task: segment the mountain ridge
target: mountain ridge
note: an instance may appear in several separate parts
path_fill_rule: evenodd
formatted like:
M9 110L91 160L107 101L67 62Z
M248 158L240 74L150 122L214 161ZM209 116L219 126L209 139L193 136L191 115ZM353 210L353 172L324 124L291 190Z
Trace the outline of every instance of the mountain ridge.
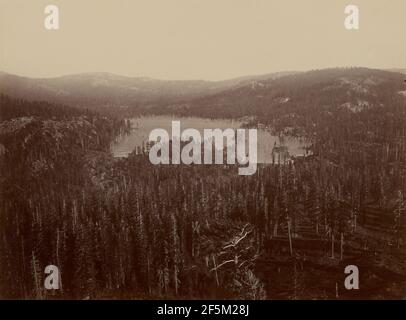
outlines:
M105 72L85 73L61 76L53 78L32 78L19 76L0 71L0 93L15 97L31 100L47 100L55 102L81 106L98 105L112 105L116 106L125 105L142 104L161 101L170 101L182 98L190 98L209 94L245 84L252 80L273 78L283 76L292 72L249 76L218 81L194 80L164 80L145 77L128 77Z
M343 89L347 88L350 92L352 103L358 103L361 107L347 105L350 109L359 110L375 94L380 93L366 92L369 88L373 91L386 85L391 87L398 92L404 92L404 74L391 70L385 70L356 67L350 68L331 68L298 72L282 72L267 74L241 77L218 81L194 80L163 80L144 77L128 77L106 72L97 72L68 75L52 78L28 78L10 74L0 71L0 93L12 97L38 101L42 100L67 105L90 108L117 107L123 110L130 110L136 112L167 112L184 113L190 115L194 110L199 115L213 116L219 112L219 116L242 116L253 113L266 112L271 107L278 107L295 103L302 103L303 99L316 99L318 95L334 94L342 105L348 102L346 97L349 93ZM289 95L305 88L307 92L292 99ZM229 108L239 109L239 113ZM366 94L369 99L363 99ZM361 102L356 102L356 98Z

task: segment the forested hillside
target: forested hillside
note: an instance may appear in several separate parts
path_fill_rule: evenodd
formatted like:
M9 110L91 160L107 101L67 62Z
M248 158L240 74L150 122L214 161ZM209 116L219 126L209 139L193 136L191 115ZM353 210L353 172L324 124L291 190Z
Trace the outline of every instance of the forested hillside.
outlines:
M110 142L127 128L123 121L78 109L41 102L29 102L2 96L0 100L0 180L0 295L4 298L162 298L239 298L243 299L314 298L398 298L406 295L405 237L406 233L406 104L403 79L399 74L366 69L344 70L339 69L306 73L258 83L218 95L195 100L186 108L165 107L185 115L237 117L253 116L251 126L264 125L275 131L310 137L312 141L312 155L276 165L261 165L254 176L238 176L233 166L213 165L151 165L146 154L115 160L109 152ZM62 289L55 293L43 290L44 266L56 264L61 270ZM350 263L360 267L362 285L357 292L344 290L344 267Z
M84 108L91 108L101 110L106 108L115 109L124 112L128 109L138 108L148 109L155 104L173 102L183 99L190 99L215 93L232 88L237 88L243 86L252 81L278 78L294 72L284 72L236 78L219 81L191 80L162 80L145 77L127 77L104 72L87 73L70 75L60 77L35 79L8 74L0 71L0 93L11 96L32 101L45 100L49 102L67 104Z
M335 68L312 71L284 76L276 79L254 80L243 86L198 98L185 100L174 104L162 104L155 107L161 112L165 111L185 115L198 115L206 117L245 117L250 116L257 117L259 122L268 123L287 121L285 117L291 117L291 123L300 126L314 126L315 119L326 115L326 113L346 110L355 113L374 107L385 106L394 100L399 100L404 97L406 88L405 76L399 73L365 68Z

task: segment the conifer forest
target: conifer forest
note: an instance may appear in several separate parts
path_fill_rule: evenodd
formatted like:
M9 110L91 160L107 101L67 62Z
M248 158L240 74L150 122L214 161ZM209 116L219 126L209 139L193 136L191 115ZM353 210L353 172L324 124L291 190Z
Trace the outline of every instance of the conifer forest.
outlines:
M110 82L119 81L108 74L93 74L71 79L72 85L51 80L47 85L29 86L26 81L41 81L0 73L0 299L359 299L396 299L406 297L406 78L401 72L362 68L337 68L285 74L267 78L245 80L227 85L195 86L193 91L182 90L186 82L159 84L159 94L149 89L138 97L123 89L125 79L120 80L120 86L99 89L86 84L94 78L108 78ZM239 176L235 164L194 165L180 164L153 165L148 158L149 145L144 144L124 157L115 157L111 150L115 142L137 132L129 119L169 115L181 120L187 118L243 120L245 128L260 128L279 138L268 157L283 155L283 160L271 163L259 163L255 175ZM49 265L58 266L60 273L60 291L44 289L44 268ZM288 138L308 140L306 155L292 155L282 142ZM346 268L349 264L358 267L360 280L358 291L345 289ZM64 86L74 93L66 96L56 93Z

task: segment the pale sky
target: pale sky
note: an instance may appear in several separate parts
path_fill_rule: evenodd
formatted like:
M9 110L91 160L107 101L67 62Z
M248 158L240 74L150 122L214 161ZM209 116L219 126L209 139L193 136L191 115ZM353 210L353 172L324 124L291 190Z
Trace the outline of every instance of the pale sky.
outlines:
M109 72L131 76L145 76L164 79L198 79L217 80L246 75L261 74L278 71L303 70L342 66L362 66L378 68L406 68L406 0L199 0L0 0L0 70L19 75L34 77L47 77L86 72ZM344 27L344 7L349 4L359 5L360 14L360 30L347 31ZM44 28L45 7L50 4L58 5L60 12L60 30L50 32Z

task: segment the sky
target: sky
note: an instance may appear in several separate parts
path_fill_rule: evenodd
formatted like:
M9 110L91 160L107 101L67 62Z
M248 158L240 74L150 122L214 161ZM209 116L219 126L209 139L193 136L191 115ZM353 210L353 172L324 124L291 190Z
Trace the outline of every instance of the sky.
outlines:
M194 79L219 80L241 76L283 71L294 71L346 66L362 66L376 68L406 68L406 0L400 0L190 0L0 0L0 70L19 75L33 77L51 77L69 74L89 72L108 72L130 76L145 76L162 79ZM344 26L344 7L349 4L358 5L360 14L360 30L347 30ZM44 28L45 7L50 4L58 5L60 13L60 29L51 31Z

